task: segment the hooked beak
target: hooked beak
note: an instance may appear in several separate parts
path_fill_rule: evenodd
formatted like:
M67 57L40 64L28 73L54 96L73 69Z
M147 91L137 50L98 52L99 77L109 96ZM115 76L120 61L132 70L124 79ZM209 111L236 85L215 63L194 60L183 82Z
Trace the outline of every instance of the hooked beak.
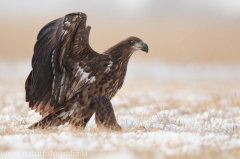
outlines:
M148 46L146 43L142 42L141 46L141 50L147 53L148 53L148 49L149 51Z

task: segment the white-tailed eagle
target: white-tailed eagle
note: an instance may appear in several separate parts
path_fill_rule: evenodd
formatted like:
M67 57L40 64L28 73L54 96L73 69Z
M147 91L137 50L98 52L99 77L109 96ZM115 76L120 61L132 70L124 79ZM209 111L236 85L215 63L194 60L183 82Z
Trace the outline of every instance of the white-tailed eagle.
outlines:
M141 50L148 53L148 46L140 39L136 37L130 37L118 43L101 54L94 51L89 44L89 34L91 27L86 25L87 14L80 13L72 13L51 22L44 26L40 31L37 37L37 41L34 47L34 54L32 58L32 69L25 83L26 95L26 101L29 102L29 107L42 115L44 117L30 126L29 129L38 128L45 128L51 126L57 126L68 122L73 125L80 128L84 128L91 117L95 113L97 126L103 126L115 130L121 130L121 127L117 123L112 105L110 101L114 96L118 90L122 87L126 73L129 59L134 51Z

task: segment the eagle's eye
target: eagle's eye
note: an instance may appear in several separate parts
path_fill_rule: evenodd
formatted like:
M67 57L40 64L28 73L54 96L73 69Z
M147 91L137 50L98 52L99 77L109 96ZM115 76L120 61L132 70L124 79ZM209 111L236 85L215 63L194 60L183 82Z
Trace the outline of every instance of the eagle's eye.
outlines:
M135 41L131 41L131 44L135 44Z

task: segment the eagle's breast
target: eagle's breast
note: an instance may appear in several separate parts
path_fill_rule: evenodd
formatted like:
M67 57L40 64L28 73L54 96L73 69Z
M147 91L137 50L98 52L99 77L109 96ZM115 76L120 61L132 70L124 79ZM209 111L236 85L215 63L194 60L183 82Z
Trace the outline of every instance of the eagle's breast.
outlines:
M108 71L105 72L102 77L99 81L95 83L94 87L94 91L89 91L90 94L88 95L92 96L96 96L101 95L108 94L109 98L111 99L117 92L122 86L126 72L126 69L121 69L122 67L121 65L113 63L110 68L107 68Z

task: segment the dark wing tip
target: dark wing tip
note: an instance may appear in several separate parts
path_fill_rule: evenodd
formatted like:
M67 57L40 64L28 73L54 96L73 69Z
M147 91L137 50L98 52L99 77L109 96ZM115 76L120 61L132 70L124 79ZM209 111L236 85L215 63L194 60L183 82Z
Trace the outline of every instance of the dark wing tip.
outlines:
M45 25L39 32L37 36L37 41L39 39L45 34L53 28L55 29L58 25L58 22L61 18L54 20Z
M91 26L89 25L87 25L86 28L89 33L91 29Z
M85 13L81 12L72 12L74 13L70 13L65 16L65 17L69 17L78 16L82 18L87 19L87 15Z
M72 15L81 15L86 16L86 14L82 12L72 12L74 13L70 13L65 16Z
M74 12L76 13L71 13L66 15L64 18L64 29L68 30L67 29L68 27L73 24L76 23L83 25L86 25L87 15L84 13L78 12Z
M52 28L58 27L56 26L58 25L57 22L61 19L63 18L59 18L59 19L54 20L45 25L39 32L37 38L38 39ZM82 18L86 20L87 19L87 15L85 13L81 12L72 12L74 13L70 13L65 16L65 18L67 17L73 17L77 15ZM70 18L72 19L74 18Z

